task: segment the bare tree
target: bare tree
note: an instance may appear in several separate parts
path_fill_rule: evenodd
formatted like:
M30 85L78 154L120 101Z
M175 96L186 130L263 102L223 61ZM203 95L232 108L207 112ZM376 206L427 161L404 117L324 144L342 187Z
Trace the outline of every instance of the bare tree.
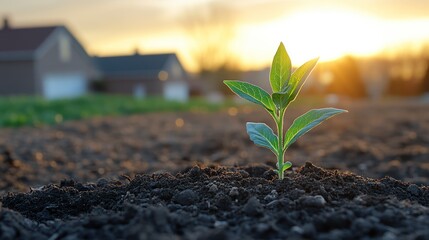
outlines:
M422 79L421 88L422 93L429 93L429 44L426 44L423 48L422 53L422 57L425 62L425 69L426 69Z
M196 7L187 11L184 17L184 26L191 39L193 47L192 54L195 62L200 73L208 73L228 69L236 69L236 61L231 52L231 44L234 37L236 29L232 11L227 6L216 3L212 3L207 5Z
M348 96L354 98L362 98L367 97L367 93L365 85L361 76L357 61L358 60L351 56L346 56L334 62L334 65L332 65L330 70L333 78L330 84L328 85L327 90L328 93L333 93L335 94Z
M429 51L428 45L423 44L404 44L396 50L395 54L391 63L391 78L389 83L388 94L393 95L411 96L420 94L429 91Z

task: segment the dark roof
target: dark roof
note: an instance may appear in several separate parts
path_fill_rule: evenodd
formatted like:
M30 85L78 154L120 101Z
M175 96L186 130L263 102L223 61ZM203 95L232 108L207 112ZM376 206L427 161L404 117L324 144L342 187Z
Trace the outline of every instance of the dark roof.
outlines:
M125 56L96 57L94 58L96 63L101 71L106 75L123 75L156 74L165 67L166 62L172 57L177 58L175 53L167 53L165 54L151 54L143 55L137 54Z
M0 29L0 53L26 52L32 52L38 49L38 48L58 26L50 26L48 27L43 27L21 28L4 28Z

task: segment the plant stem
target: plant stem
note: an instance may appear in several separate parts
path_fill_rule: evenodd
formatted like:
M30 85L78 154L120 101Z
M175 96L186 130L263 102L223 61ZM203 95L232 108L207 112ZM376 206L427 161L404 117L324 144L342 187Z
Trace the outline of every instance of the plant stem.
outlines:
M278 153L277 158L278 164L278 176L280 180L283 180L284 176L283 170L284 159L283 140L283 126L284 110L279 110L278 113L279 114L277 119L276 119L278 138Z

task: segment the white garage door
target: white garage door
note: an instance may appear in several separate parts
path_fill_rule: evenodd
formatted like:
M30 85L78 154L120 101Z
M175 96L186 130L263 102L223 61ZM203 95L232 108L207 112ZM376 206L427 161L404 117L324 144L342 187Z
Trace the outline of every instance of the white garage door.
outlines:
M66 74L64 75L56 74L54 75L49 75L44 77L43 82L43 94L45 98L49 99L68 98L81 96L87 93L87 82L84 76L77 74Z
M168 100L182 101L186 101L188 100L189 92L188 86L186 83L180 82L167 82L164 86L164 98Z
M145 86L142 85L144 84L136 84L133 88L133 94L135 98L144 98L146 95L146 90Z

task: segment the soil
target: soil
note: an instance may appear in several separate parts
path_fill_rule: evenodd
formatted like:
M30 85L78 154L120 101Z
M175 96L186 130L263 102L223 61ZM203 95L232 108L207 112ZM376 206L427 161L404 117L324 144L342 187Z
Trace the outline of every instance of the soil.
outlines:
M319 168L309 163L294 172L287 172L285 179L280 181L269 167L259 166L240 168L229 168L219 167L204 168L194 167L174 176L168 173L149 175L138 175L128 183L113 181L100 181L96 184L83 184L69 180L63 181L58 185L49 185L29 193L10 194L2 199L4 209L0 212L0 239L7 239L268 239L429 239L429 188L401 182L388 177L378 180L374 180L347 173Z
M429 113L429 106L411 102L385 104L369 103L347 104L348 113L332 119L307 134L288 150L287 159L293 162L294 168L287 172L284 181L277 180L272 170L275 162L271 152L253 145L244 130L245 121L270 121L265 113L247 107L214 113L169 113L110 118L101 118L67 123L55 126L38 128L4 129L0 130L0 205L0 239L247 239L429 239ZM286 117L292 119L308 109L293 108Z

